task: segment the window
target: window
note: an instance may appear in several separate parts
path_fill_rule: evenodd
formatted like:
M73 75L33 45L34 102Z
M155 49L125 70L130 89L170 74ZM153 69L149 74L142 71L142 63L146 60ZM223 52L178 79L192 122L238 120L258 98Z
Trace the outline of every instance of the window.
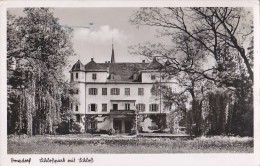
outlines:
M96 88L89 88L89 95L97 95L98 93L98 89Z
M107 112L107 104L102 104L102 112Z
M133 75L133 79L136 80L138 75L136 73Z
M111 75L111 80L114 80L114 76L116 75L112 74Z
M89 109L91 111L96 112L97 110L97 104L90 104Z
M151 75L151 80L155 80L155 75Z
M120 93L120 89L118 88L111 88L111 95L119 95Z
M95 80L96 80L97 76L94 72L92 75L92 79Z
M80 122L80 115L78 114L76 114L76 122Z
M138 95L144 95L144 88L138 88Z
M73 110L73 104L71 104L71 110Z
M136 105L137 111L141 111L141 112L145 111L145 104L138 104Z
M78 111L78 105L76 105L76 111Z
M125 88L125 95L130 95L130 88Z
M76 79L78 79L78 73L76 73Z
M149 105L149 109L151 112L155 112L158 111L158 106L159 108L158 104L151 104Z
M79 94L79 90L77 88L75 94Z
M131 104L127 103L125 105L125 110L130 110L130 105Z
M107 95L107 88L102 88L102 95Z
M113 104L113 110L118 110L118 104Z

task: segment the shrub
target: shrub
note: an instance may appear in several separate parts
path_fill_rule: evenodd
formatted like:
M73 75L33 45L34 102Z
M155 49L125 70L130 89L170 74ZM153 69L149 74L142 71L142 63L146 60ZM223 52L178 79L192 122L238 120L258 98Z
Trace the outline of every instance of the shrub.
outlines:
M71 133L83 133L82 128L82 126L78 123L74 123L76 122L72 123L72 129Z
M56 133L61 134L69 134L69 123L64 121L59 124L57 130L56 128Z

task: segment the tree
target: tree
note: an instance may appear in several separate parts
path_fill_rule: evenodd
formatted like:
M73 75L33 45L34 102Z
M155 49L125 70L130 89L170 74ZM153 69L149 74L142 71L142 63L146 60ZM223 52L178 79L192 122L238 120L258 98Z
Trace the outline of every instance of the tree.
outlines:
M9 121L13 121L8 130L12 133L27 133L29 136L33 134L53 133L53 125L57 124L61 119L61 115L62 101L68 98L68 90L71 86L64 79L63 70L68 61L68 57L74 55L71 42L71 30L67 27L63 27L59 24L58 19L53 16L52 9L46 8L25 8L24 12L27 16L16 18L8 13L7 41L8 43L7 47L8 77L8 85L9 89L8 94L8 113L10 118ZM15 67L13 67L12 61L15 61Z
M221 58L223 58L223 52L224 50L222 46L226 44L231 48L237 51L236 55L243 60L242 64L243 63L246 69L250 79L253 80L252 60L246 54L243 44L247 38L249 38L253 31L252 22L247 23L241 21L244 19L243 15L245 12L243 8L223 8L218 7L214 8L142 8L138 11L135 14L130 20L132 24L140 26L141 25L152 26L161 28L159 31L160 35L169 36L176 43L182 43L186 40L193 40L197 42L197 47L204 50L204 54L212 54L218 64L221 64Z
M247 107L233 107L233 112L240 112L238 116L230 115L234 121L241 120L249 126L253 125L252 116L252 104L253 66L252 45L253 41L252 36L253 29L252 22L245 20L244 15L247 9L239 8L215 8L142 8L136 12L130 20L131 23L138 26L147 26L156 27L160 36L168 37L172 40L172 45L156 44L147 43L144 45L131 46L132 54L143 55L147 57L157 56L163 62L167 63L165 70L168 74L174 76L178 80L180 87L186 87L182 90L190 93L192 109L192 116L191 121L194 121L196 125L195 130L196 134L203 133L200 129L202 126L202 118L203 103L210 101L204 99L209 92L217 88L224 88L234 91L236 95L234 101L237 103L246 102ZM249 51L246 53L244 46L250 42ZM242 129L235 134L242 133L250 128ZM213 95L213 98L218 98L220 95ZM245 119L245 110L248 110L247 115ZM239 125L232 122L234 126Z

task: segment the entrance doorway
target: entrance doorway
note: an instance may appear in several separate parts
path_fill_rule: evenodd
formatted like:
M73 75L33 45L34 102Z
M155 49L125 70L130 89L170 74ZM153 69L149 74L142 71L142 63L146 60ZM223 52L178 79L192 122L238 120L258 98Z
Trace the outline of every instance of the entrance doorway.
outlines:
M131 133L132 125L131 121L125 121L125 133Z
M114 118L113 125L114 130L115 128L116 133L121 133L122 131L122 121L120 120L115 120Z

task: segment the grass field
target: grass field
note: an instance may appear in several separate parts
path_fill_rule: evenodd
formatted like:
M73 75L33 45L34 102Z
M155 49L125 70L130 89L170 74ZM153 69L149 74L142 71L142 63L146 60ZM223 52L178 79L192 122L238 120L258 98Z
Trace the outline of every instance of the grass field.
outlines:
M223 137L219 136L211 137L202 137L196 138L189 140L180 139L158 138L149 138L135 137L131 138L123 137L116 137L112 138L106 137L95 137L87 135L71 135L67 136L35 136L30 138L26 137L14 137L8 138L8 154L72 154L95 153L113 153L117 154L126 153L253 153L253 138L247 137Z

